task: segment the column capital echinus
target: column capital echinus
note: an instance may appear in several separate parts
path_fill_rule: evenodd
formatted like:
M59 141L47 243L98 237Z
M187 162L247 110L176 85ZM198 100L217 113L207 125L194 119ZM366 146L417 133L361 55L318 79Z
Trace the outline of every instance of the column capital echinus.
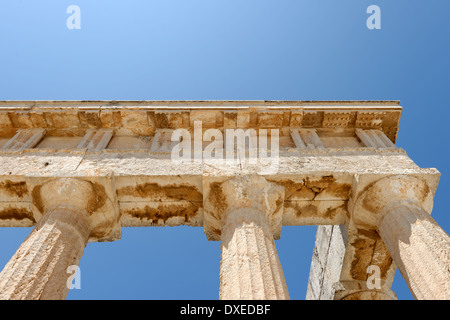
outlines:
M215 183L210 186L209 193L204 204L205 210L204 224L205 232L209 240L214 240L219 241L223 226L225 225L230 213L243 212L247 217L249 221L251 220L256 223L260 220L264 225L268 223L268 226L275 240L280 238L282 224L282 220L284 196L284 187L268 181L262 176L258 175L243 175L225 181L221 183Z
M219 299L224 300L267 300L290 299L285 279L274 242L274 237L279 237L281 229L281 222L284 198L284 188L268 181L263 176L250 175L233 178L215 186L210 191L216 210L209 206L211 221L216 223L215 227L205 228L205 232L216 231L216 236L220 236L221 243L220 286Z
M46 300L63 299L67 296L69 289L68 278L68 268L78 265L87 242L107 237L114 229L116 219L113 206L101 185L74 178L50 179L34 187L32 193L32 198L37 224L30 234L7 264L0 274L0 300Z
M433 207L433 195L426 181L412 176L397 175L389 177L383 178L367 186L363 192L354 200L354 204L350 210L352 213L354 223L358 226L364 228L377 230L386 214L390 212L397 207L407 207L418 208L430 214Z
M356 201L353 211L353 218L356 225L362 228L375 228L384 243L410 289L413 296L417 299L433 300L437 299L450 300L450 237L437 223L430 215L433 203L433 195L427 183L419 178L407 176L394 176L379 180L365 190Z
M46 213L58 211L65 212L65 215L77 215L78 219L85 222L89 230L89 242L108 240L112 233L118 233L119 216L112 199L108 195L103 185L99 183L84 180L76 178L59 178L46 181L42 184L34 187L32 193L32 202L35 219L39 222L40 218L45 218ZM116 234L113 238L117 238Z

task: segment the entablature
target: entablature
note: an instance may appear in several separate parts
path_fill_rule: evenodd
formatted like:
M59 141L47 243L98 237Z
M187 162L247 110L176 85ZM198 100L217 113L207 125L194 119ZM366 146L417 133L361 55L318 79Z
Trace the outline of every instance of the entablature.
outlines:
M0 106L0 226L33 226L41 215L33 191L51 179L74 178L88 181L102 188L120 217L120 226L174 226L179 225L204 226L205 205L211 206L210 195L219 184L234 176L256 174L263 175L267 180L285 187L284 210L282 220L283 225L328 224L343 224L348 217L347 205L353 190L364 188L363 183L354 181L370 181L392 175L412 175L425 179L434 193L439 179L439 172L434 169L421 169L409 158L404 150L395 146L402 107L395 101L336 101L332 102L290 101L47 101L1 101ZM248 141L266 134L270 141L265 147L272 154L273 149L271 137L277 134L279 145L275 159L277 169L269 174L260 170L274 164L265 162L252 152L250 145L244 147L243 153L233 147L231 164L225 159L190 159L182 163L173 161L171 151L177 142L170 139L178 128L195 135L197 129L201 134L200 148L191 138L189 146L193 155L204 152L210 142L203 139L209 129L220 135L218 148L229 154L225 142L228 136L241 129ZM220 238L212 229L207 231L208 238L214 240ZM117 230L110 238L96 240L113 240L120 234Z

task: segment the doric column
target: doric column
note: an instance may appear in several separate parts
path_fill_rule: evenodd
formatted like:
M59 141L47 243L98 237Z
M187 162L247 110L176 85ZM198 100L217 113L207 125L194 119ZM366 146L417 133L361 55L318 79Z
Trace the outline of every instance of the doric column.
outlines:
M347 239L338 281L332 284L334 291L334 295L333 299L338 300L396 300L397 296L391 289L392 284L397 267L384 243L377 232L368 230L357 226L350 220L343 231Z
M253 300L260 299L289 299L287 286L274 242L274 234L279 234L281 230L281 222L282 206L284 198L284 188L268 182L262 176L246 176L232 179L222 183L220 188L223 207L220 216L222 225L221 238L222 259L220 269L220 299L226 300L235 299Z
M340 278L347 240L347 234L344 225L318 225L316 234L315 245L311 261L310 273L307 287L306 300L333 300L335 295L335 288L332 286L341 279Z
M97 193L90 182L69 178L53 180L35 189L33 196L33 202L43 214L36 226L11 259L0 274L0 299L65 299L69 289L67 283L69 275L66 270L72 265L78 265L92 230L96 228L95 223L92 219L99 203Z
M418 178L406 176L395 176L379 180L368 188L357 198L353 211L355 224L368 229L376 229L407 283L415 299L450 299L450 238L429 214L432 208L433 196L431 191L426 182Z

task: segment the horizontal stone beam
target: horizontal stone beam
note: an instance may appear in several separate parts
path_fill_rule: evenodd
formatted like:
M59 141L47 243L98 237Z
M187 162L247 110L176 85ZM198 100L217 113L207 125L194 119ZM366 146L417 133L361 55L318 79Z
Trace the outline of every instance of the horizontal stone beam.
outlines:
M348 101L321 103L294 101L228 101L176 102L172 101L112 102L101 101L95 102L22 102L0 101L0 138L12 137L18 130L38 128L47 130L47 136L84 136L88 130L113 129L116 136L154 136L157 129L193 129L196 121L202 121L203 128L279 128L288 133L290 128L315 128L344 129L349 128L378 129L383 131L391 141L395 143L402 109L396 101L352 102Z
M110 198L117 197L117 209L120 213L122 226L156 225L180 225L203 226L203 198L214 186L235 176L258 173L259 165L226 165L222 163L188 163L181 165L172 162L170 157L145 153L111 153L95 152L88 154L86 150L82 152L58 153L28 152L2 154L0 165L0 226L32 226L38 219L32 205L33 187L43 184L46 180L61 177L73 177L96 182L103 184L102 177L114 177L103 185L110 191ZM300 155L294 152L280 153L278 173L265 176L267 180L285 188L283 225L342 224L347 218L347 203L352 193L356 194L375 181L384 177L399 174L415 176L425 179L434 195L439 179L439 172L435 169L420 169L404 154L389 155L377 154L348 156L344 154L338 155ZM359 182L356 188L352 187L356 176Z
M84 149L61 152L53 152L49 150L32 149L24 151L10 151L1 153L0 176L34 176L38 177L71 175L76 176L94 176L112 174L119 176L137 175L150 176L180 175L193 176L209 175L230 176L241 173L256 171L272 159L259 160L255 164L235 162L228 165L225 160L207 161L200 163L189 161L181 164L171 160L170 154L154 154L150 152L131 152L127 151L105 152L88 152ZM437 169L421 169L404 153L376 152L370 152L364 153L347 151L337 152L323 152L319 154L303 154L294 149L290 151L280 152L279 157L272 162L277 166L276 177L296 175L300 172L316 173L329 172L339 174L365 174L369 173L384 174L437 174Z

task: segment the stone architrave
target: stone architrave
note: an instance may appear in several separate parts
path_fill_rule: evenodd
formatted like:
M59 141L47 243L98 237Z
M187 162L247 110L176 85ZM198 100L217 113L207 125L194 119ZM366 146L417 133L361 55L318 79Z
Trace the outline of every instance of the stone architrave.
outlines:
M308 299L397 299L390 289L397 265L417 299L449 299L449 237L429 215L440 177L439 170L432 168L420 168L396 142L402 110L399 101L58 101L0 101L0 227L35 227L0 275L0 299L63 299L67 293L67 267L78 264L87 242L119 240L122 227L187 226L203 228L208 241L221 241L222 250L220 299L288 299L289 295L275 246L275 240L280 238L281 226L320 225L311 268ZM178 128L183 130L182 162L173 160L174 148L181 141L172 141L172 135ZM380 267L380 289L372 288L367 270L371 265ZM206 150L213 151L217 157L204 157ZM226 141L234 142L228 150Z

